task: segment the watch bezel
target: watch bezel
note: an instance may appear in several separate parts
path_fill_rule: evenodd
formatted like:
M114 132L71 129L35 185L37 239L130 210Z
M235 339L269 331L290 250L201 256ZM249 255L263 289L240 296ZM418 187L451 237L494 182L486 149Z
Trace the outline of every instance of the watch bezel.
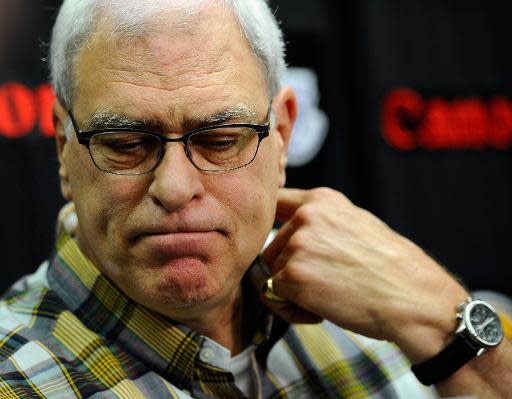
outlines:
M501 343L504 337L504 334L500 319L498 314L492 305L484 301L478 299L474 299L464 307L463 316L463 320L465 325L468 332L469 337L473 342L482 347L489 348L495 347ZM495 315L499 322L501 332L500 337L497 341L493 342L488 341L478 336L471 321L471 312L474 307L479 305L482 305L486 307Z

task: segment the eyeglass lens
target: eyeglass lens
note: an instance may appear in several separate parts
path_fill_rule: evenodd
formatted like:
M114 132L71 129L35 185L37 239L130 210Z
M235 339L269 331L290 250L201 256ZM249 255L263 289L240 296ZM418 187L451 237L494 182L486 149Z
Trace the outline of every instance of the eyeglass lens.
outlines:
M97 167L104 171L119 174L142 174L150 172L159 163L164 151L165 142L156 135L140 132L97 133L91 139L89 148L93 159ZM259 145L259 137L257 131L248 127L223 127L216 129L201 131L190 135L186 141L187 154L196 167L205 171L224 171L239 168L248 164L254 159Z

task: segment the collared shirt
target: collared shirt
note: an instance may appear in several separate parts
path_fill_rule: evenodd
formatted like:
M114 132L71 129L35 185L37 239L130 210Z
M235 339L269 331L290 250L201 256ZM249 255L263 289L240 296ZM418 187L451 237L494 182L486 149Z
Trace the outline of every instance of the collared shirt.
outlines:
M62 229L54 256L40 267L36 273L21 280L11 288L0 303L0 398L190 398L244 398L234 381L230 352L215 342L132 301L104 276L80 250L75 240ZM252 340L255 349L251 354L251 376L257 398L426 398L435 397L435 392L420 385L410 371L410 364L393 344L363 337L344 330L328 322L315 325L288 325L282 320L266 313L261 304L256 312L256 321L260 327ZM259 306L256 300L251 306Z

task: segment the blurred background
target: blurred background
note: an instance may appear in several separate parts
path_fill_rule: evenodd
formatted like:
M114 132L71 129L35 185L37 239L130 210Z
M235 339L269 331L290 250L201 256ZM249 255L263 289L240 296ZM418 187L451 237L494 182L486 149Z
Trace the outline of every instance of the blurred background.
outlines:
M512 144L512 57L509 44L509 17L512 11L512 3L498 0L271 0L285 32L291 69L284 81L298 89L301 110L290 155L291 165L288 169L288 186L310 188L322 185L340 190L358 205L370 210L399 232L416 242L474 289L492 289L512 295L512 257L509 245L512 222L511 148ZM4 290L20 276L33 271L53 250L55 216L63 202L60 195L51 119L52 94L44 61L51 27L60 0L0 0L0 211L0 247L3 260L0 292Z

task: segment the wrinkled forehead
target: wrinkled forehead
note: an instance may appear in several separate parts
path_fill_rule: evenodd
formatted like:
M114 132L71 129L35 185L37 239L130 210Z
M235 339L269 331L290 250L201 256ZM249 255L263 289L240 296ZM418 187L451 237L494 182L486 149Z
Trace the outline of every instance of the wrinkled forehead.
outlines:
M163 70L175 75L214 73L219 72L226 68L233 67L243 70L251 64L257 64L262 70L261 78L264 76L263 64L254 52L249 42L243 33L233 12L212 0L203 0L207 8L194 8L184 16L176 14L175 9L167 9L136 16L131 22L125 18L121 21L107 14L102 15L85 45L79 51L77 59L77 73L84 69L88 72L95 70L94 65L107 70L115 68L122 74L135 75L139 68L154 75L163 74ZM78 84L88 77L82 73L82 76L75 76ZM168 79L168 75L161 78ZM180 8L179 12L185 11Z
M263 112L268 106L268 90L263 66L240 29L234 14L216 5L205 8L177 28L164 20L169 16L171 22L174 15L169 10L158 16L161 21L136 35L122 35L117 38L112 37L115 31L114 22L108 19L103 20L82 50L77 60L75 80L77 85L73 101L79 118L89 116L105 107L114 112L124 111L135 117L139 117L180 121L183 112L193 110L197 114L217 112L221 108L244 105Z

